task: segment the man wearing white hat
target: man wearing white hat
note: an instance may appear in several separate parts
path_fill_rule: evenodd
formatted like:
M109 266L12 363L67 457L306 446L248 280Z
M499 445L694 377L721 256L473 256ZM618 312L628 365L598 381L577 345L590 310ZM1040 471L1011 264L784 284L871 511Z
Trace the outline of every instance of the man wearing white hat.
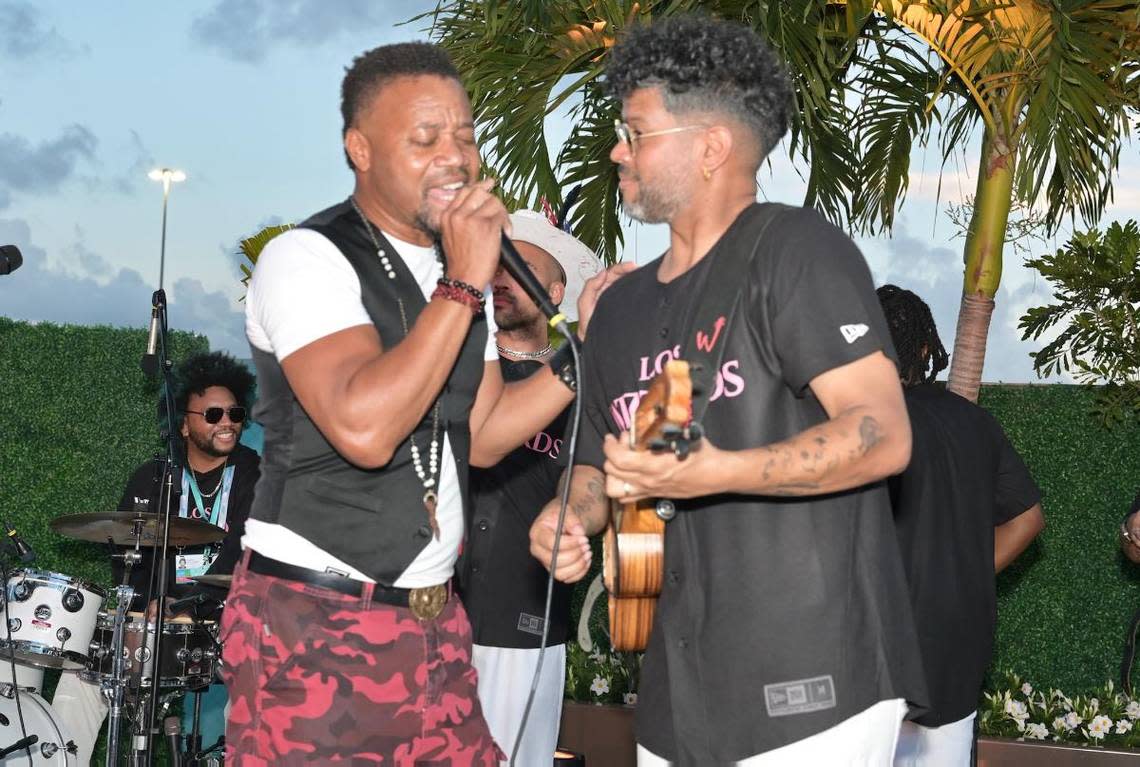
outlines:
M474 646L472 660L479 676L478 693L485 717L497 743L509 755L513 752L541 646L548 571L529 552L528 530L536 515L554 493L566 461L563 438L569 410L490 469L471 471L472 513L467 525L468 537L459 569L461 594L472 624ZM570 321L576 320L577 299L586 280L603 267L589 248L536 212L522 211L511 215L512 241L537 278ZM515 762L520 765L550 764L556 744L563 696L570 587L557 582L554 593L546 651L540 681ZM504 381L520 380L541 368L554 351L549 341L545 317L509 274L500 267L492 283L497 346Z

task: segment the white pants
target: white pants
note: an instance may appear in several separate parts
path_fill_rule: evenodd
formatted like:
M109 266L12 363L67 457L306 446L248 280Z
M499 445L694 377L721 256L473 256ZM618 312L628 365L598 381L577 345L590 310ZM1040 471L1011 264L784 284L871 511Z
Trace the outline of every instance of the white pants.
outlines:
M509 758L513 749L531 686L540 650L473 645L472 664L478 673L478 696L493 739ZM515 763L519 765L551 765L557 744L565 682L566 647L563 643L546 648L541 674Z
M109 710L109 706L98 684L81 679L75 672L64 672L60 677L51 705L78 748L77 757L79 765L86 765L90 763L95 744Z
M960 767L969 766L973 742L976 711L963 719L937 727L928 727L910 722L903 722L894 761L895 767Z
M820 765L856 767L890 767L896 746L900 725L907 711L906 702L900 698L880 702L826 730L791 744L738 761L737 767L802 767L806 765ZM637 744L637 767L667 767L672 764Z

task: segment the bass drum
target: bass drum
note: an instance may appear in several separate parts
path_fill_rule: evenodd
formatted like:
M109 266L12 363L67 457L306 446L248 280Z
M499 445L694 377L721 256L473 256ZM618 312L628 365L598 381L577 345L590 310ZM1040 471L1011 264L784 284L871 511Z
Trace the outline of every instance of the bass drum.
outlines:
M78 763L74 744L62 723L44 699L37 694L25 691L19 691L19 707L16 698L16 692L11 685L0 685L0 749L9 746L24 738L24 730L28 736L37 735L39 740L30 747L32 757L31 764L37 767L77 767ZM26 750L21 750L0 759L0 767L16 767L29 764ZM21 710L24 724L22 729L20 718Z

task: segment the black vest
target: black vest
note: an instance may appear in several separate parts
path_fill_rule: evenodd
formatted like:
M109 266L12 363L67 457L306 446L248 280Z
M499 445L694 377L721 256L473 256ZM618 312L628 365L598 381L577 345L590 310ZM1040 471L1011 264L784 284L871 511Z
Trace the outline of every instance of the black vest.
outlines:
M432 539L423 501L424 488L412 465L409 440L405 440L385 467L367 470L351 464L330 445L299 404L274 355L251 346L258 375L258 400L253 416L264 426L264 450L251 519L282 525L381 583L390 586ZM389 350L405 339L397 298L402 298L410 328L426 305L420 288L400 256L381 235L380 240L397 275L390 280L358 215L347 201L317 214L300 225L326 236L348 260L359 277L363 305L377 329L384 348ZM483 374L487 326L484 313L477 314L440 397L440 427L446 430L455 459L465 515L468 504L469 413ZM431 410L414 431L426 467L431 428Z

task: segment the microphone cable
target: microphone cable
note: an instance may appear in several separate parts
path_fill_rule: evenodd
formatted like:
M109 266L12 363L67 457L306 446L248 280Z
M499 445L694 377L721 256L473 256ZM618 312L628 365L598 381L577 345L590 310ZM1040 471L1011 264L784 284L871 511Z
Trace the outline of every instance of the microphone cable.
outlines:
M11 607L12 601L8 592L9 571L7 565L7 553L0 553L0 576L3 580L4 596L3 594L5 633L7 641L6 658L11 672L13 696L15 701L22 739L26 739L28 735L24 716L22 708L20 686L17 679L15 652L12 636L11 621ZM24 749L29 765L34 764L30 745Z
M541 642L535 670L523 714L510 756L509 767L516 767L516 760L533 704L542 670L549 631L549 625L559 545L566 514L573 475L584 388L584 380L578 345L567 325L563 323L557 326L570 345L576 376L577 385L570 422L570 434L567 468L560 498L560 504L548 576Z

